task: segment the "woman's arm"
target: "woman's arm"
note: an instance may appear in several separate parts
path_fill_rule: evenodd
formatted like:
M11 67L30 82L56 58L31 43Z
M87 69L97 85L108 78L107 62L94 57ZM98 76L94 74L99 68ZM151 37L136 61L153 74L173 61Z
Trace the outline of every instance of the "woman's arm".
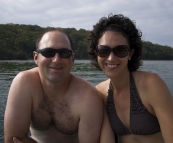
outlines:
M150 74L148 78L145 80L148 80L148 89L147 91L149 95L148 98L151 98L148 100L151 106L154 110L156 116L157 116L161 129L161 130L165 143L173 143L173 134L172 136L173 130L173 98L164 81L156 74Z

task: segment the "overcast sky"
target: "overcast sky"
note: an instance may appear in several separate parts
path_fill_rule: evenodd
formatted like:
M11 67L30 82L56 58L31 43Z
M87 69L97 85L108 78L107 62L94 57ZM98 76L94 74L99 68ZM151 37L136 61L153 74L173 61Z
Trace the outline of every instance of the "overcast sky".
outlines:
M16 24L37 25L43 27L49 27L74 28L79 29L92 30L92 27L101 17L106 16L111 13L116 14L122 14L128 17L136 22L136 26L142 31L143 35L142 40L151 42L155 44L165 45L173 47L173 0L0 0L0 24L4 24L11 23Z

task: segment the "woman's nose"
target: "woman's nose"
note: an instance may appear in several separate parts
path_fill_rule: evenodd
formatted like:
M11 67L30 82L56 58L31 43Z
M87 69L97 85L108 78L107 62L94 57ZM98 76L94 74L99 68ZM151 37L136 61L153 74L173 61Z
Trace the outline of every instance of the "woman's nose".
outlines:
M111 52L107 58L109 60L115 60L116 58L116 57L112 51Z

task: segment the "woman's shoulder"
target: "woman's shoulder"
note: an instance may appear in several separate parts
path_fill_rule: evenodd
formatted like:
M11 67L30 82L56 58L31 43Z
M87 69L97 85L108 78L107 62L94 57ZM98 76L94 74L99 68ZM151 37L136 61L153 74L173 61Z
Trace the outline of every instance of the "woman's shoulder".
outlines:
M136 71L138 72L134 72L133 74L135 82L137 88L139 93L145 95L145 97L147 97L151 99L151 97L156 98L157 98L159 94L160 98L162 95L163 99L166 95L170 95L170 93L166 84L164 81L158 74L149 72L141 71Z
M108 95L108 91L110 82L110 79L103 81L96 85L96 87L100 94L101 94L104 101L105 103L106 99L107 95Z
M106 80L101 82L96 85L96 87L99 91L102 90L106 90L104 89L108 90L110 82L110 79L108 79Z
M142 84L144 87L144 85L149 86L157 83L155 82L159 82L158 83L163 82L162 78L156 73L149 72L143 71L135 71L137 72L133 72L134 80L135 78L135 83Z

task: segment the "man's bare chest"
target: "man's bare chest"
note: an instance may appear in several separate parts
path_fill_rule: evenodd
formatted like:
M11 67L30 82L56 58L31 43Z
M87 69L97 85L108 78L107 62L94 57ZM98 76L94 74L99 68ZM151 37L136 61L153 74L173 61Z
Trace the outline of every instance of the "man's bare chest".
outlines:
M74 114L72 105L69 101L65 101L65 100L57 102L55 101L45 100L43 100L39 102L38 105L33 107L31 121L31 127L37 130L49 130L50 126L52 129L52 127L56 129L57 131L62 133L63 134L73 134L77 132L78 130L78 128L79 118Z

